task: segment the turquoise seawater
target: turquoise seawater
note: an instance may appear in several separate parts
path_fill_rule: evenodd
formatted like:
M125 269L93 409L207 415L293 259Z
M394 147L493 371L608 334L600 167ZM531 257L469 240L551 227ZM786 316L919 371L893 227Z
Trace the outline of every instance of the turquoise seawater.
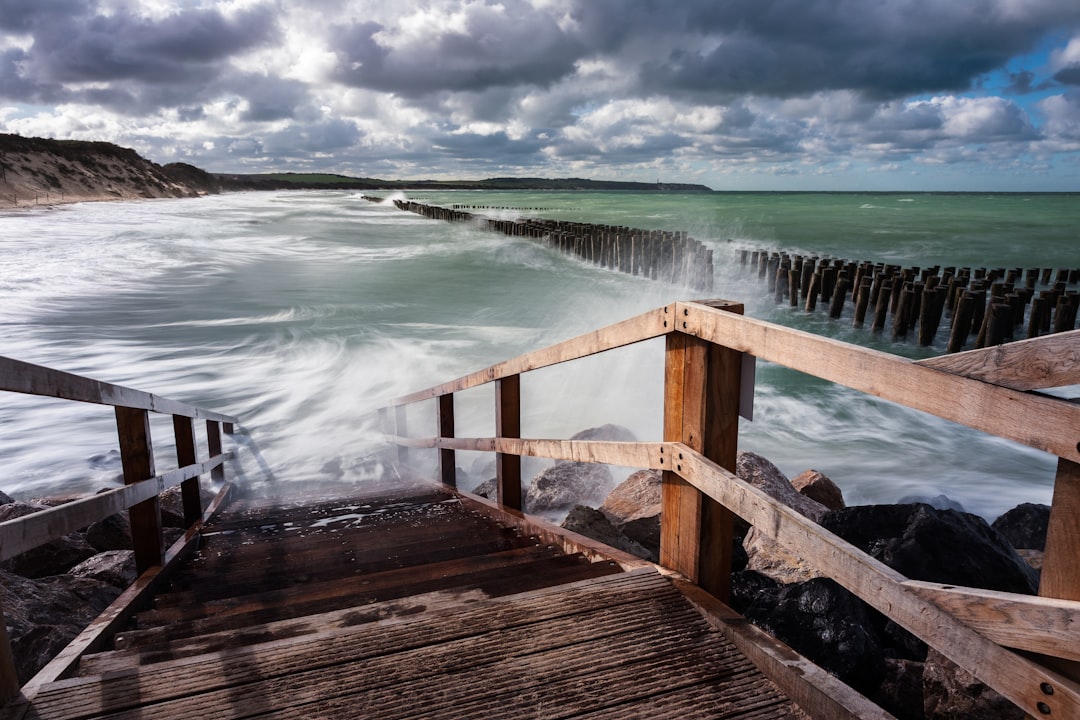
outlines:
M229 471L249 483L369 482L380 475L378 431L367 415L385 400L694 294L687 289L598 269L528 241L434 221L366 201L355 192L236 193L191 200L83 204L0 216L0 353L219 409L240 416L244 429L233 441L240 458ZM1080 196L951 194L662 194L507 192L415 192L406 197L433 204L509 208L474 212L500 217L529 216L686 231L715 250L716 296L743 301L752 316L918 358L938 352L852 330L847 315L839 321L774 304L765 287L738 265L740 248L768 249L912 265L1080 267ZM758 368L754 421L743 425L741 447L765 454L790 475L815 467L836 480L852 504L944 495L989 518L1020 502L1049 502L1054 458L766 364ZM653 340L616 353L527 375L523 382L526 437L564 437L604 422L625 425L642 439L660 439L663 344ZM116 482L119 468L111 410L5 395L0 403L0 453L6 470L0 489L19 496L88 491ZM458 401L459 435L490 435L494 424L491 389L463 392ZM159 468L171 467L168 418L153 425ZM461 453L466 488L485 478L480 455ZM418 405L408 419L417 434L433 431L434 408Z

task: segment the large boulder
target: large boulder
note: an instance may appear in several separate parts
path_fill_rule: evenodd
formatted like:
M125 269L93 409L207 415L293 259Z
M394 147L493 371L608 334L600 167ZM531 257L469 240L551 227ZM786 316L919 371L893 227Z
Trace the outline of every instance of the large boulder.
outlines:
M609 493L599 509L623 535L645 548L652 560L659 558L662 499L662 472L654 470L641 470L632 474Z
M4 492L0 491L0 505L5 505L10 504L16 502L11 497Z
M934 720L1022 720L1028 716L1025 712L990 688L934 650L930 650L923 671L923 692L925 717Z
M878 689L885 674L884 655L881 643L871 629L872 625L864 603L830 579L820 578L805 582L779 586L775 591L759 591L744 613L747 618L856 689L865 693Z
M534 514L561 514L582 503L592 503L599 504L611 489L614 481L610 471L606 465L576 462L558 462L535 477L529 486L525 489L523 501L525 511Z
M123 589L133 584L137 577L135 558L133 550L110 550L93 556L68 571L71 576L95 579Z
M817 521L828 511L827 507L816 501L799 493L785 475L768 459L751 452L738 452L735 475L812 520Z
M0 601L3 607L19 682L24 684L43 667L116 598L122 590L112 585L95 579L62 575L34 580L0 570Z
M581 505L576 505L567 515L562 524L563 528L575 532L636 556L655 562L658 558L648 550L619 531L610 521L605 514L595 509Z
M801 494L819 503L830 510L840 509L846 507L842 492L838 486L828 477L819 471L811 469L803 472L791 480L791 485Z
M820 520L821 525L911 579L1034 595L1038 586L1038 574L1021 559L1005 539L978 516L953 510L940 510L925 504L859 506L830 512Z
M65 573L80 562L94 555L97 551L78 533L71 533L32 549L0 564L1 569L29 578L38 578ZM47 510L46 505L16 502L0 506L0 522Z
M92 524L87 528L85 540L98 551L128 550L132 548L132 542L130 520L127 512L114 514Z
M1050 507L1042 504L1024 503L999 516L990 526L1006 538L1013 548L1044 551L1049 523Z

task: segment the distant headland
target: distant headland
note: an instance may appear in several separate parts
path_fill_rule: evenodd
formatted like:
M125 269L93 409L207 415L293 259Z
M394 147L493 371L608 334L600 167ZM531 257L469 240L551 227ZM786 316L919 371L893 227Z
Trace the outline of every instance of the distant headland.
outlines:
M557 179L505 177L480 180L388 180L313 173L213 174L186 163L157 164L141 157L135 150L104 142L28 138L10 134L0 134L0 208L6 208L88 201L189 197L235 191L297 189L418 190L559 190L710 193L710 188L696 184L625 182L573 178Z

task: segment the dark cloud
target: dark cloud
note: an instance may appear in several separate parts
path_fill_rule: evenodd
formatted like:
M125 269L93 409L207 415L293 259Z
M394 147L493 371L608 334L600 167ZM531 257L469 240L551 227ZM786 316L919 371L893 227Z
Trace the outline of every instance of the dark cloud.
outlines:
M1057 82L1068 85L1080 85L1080 64L1072 64L1058 71L1053 77Z
M286 129L264 136L261 141L261 148L265 153L278 157L299 154L334 152L355 145L363 136L353 121L333 119L325 121L291 125Z
M392 29L371 21L335 29L331 42L341 60L334 76L345 84L412 97L443 91L479 91L502 86L531 85L546 86L571 73L577 61L587 50L558 26L552 17L522 0L507 0L498 6L483 4L466 5L459 9L465 14L464 30L447 30L433 24L423 38L395 36Z

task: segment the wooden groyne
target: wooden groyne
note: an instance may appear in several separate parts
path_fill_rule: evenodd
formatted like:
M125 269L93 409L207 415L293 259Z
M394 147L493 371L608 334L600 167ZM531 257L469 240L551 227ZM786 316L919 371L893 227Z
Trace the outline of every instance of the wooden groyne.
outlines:
M601 267L632 275L688 287L700 292L711 292L713 288L713 251L683 231L674 232L536 218L498 219L475 214L462 209L441 207L412 201L394 200L395 206L402 210L453 223L471 223L488 230L514 237L528 238ZM373 201L380 202L379 198L364 196Z
M847 303L853 303L852 326L858 328L867 327L875 333L890 333L894 340L914 339L922 346L933 345L941 329L946 328L947 352L956 352L968 347L980 348L1074 329L1080 307L1080 269L1029 268L905 267L899 265L744 249L740 251L740 266L766 284L777 305L784 303L810 311L826 310L832 318L841 319Z

